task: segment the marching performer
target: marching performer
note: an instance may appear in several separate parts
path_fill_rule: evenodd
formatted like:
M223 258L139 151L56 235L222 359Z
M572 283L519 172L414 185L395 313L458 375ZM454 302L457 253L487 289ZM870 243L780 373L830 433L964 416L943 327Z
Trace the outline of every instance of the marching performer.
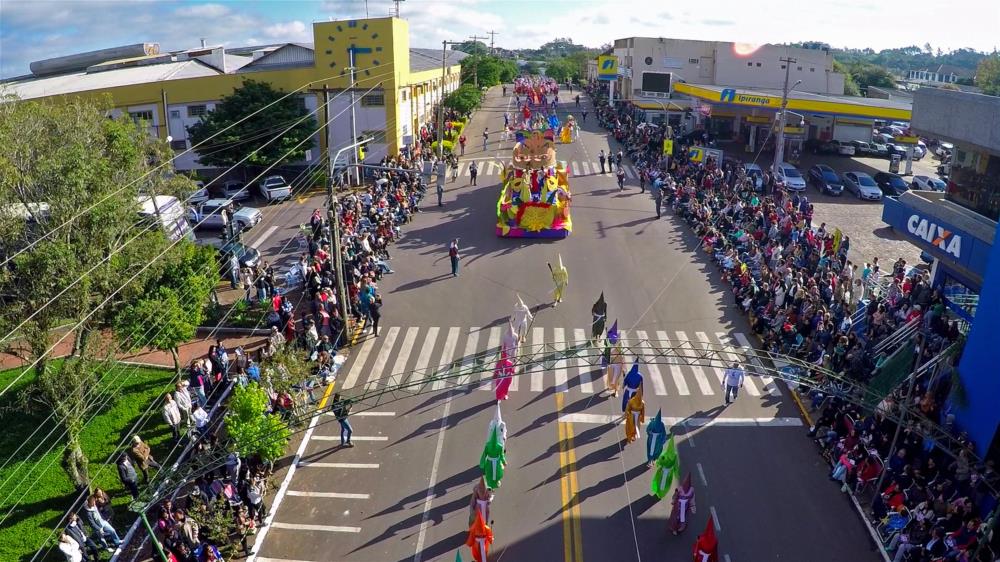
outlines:
M519 295L517 297L518 302L516 303L512 317L513 324L519 340L523 340L527 332L528 327L533 320L533 316L530 309L523 301Z
M591 340L596 344L604 333L607 316L607 306L603 291L599 298L594 304L592 308L592 323Z
M643 378L639 371L639 362L638 357L636 357L631 368L624 378L622 409L623 414L626 411L628 402L634 394L641 390L643 382Z
M718 562L718 543L715 534L714 520L710 515L704 532L698 536L693 548L693 562Z
M488 428L488 439L496 429L500 444L504 451L506 450L505 446L507 437L507 425L503 420L501 414L500 402L497 402L496 409L494 416L492 419Z
M647 456L647 467L652 467L655 460L662 452L667 439L667 432L661 416L661 410L658 410L657 414L651 422L646 427L646 431L648 435L646 450Z
M501 341L501 357L505 356L509 358L516 356L519 342L519 335L516 330L514 324L514 320L512 317L508 322L507 327Z
M651 483L651 495L655 495L657 498L662 499L671 486L674 475L679 469L679 459L677 453L673 434L671 435L664 450L656 461L656 468Z
M603 360L606 370L605 374L606 390L610 391L613 397L617 397L618 393L619 380L622 376L624 369L624 355L619 342L620 338L616 321L608 331L607 336L607 340Z
M491 529L483 518L481 514L477 512L466 541L466 545L471 549L473 558L477 562L487 562L488 558L489 549L494 539L493 533Z
M641 386L639 388L628 401L625 413L625 425L626 443L630 443L637 439L639 435L639 429L645 419L645 404L643 400L643 394Z
M490 509L494 496L493 492L487 487L484 479L482 476L474 488L470 501L470 506L469 525L471 526L475 521L476 515L479 514L487 522L490 518Z
M679 487L675 489L672 499L672 507L668 522L668 528L673 535L677 535L685 530L688 524L689 515L693 515L696 511L695 498L695 493L691 481L691 474L688 473L683 482Z
M569 276L567 268L563 264L561 254L558 255L558 266L554 269L550 262L548 265L555 287L554 292L554 302L553 306L557 306L563 299L563 295L565 288L568 284L568 278Z
M504 449L499 440L498 428L494 428L491 432L490 437L485 446L481 457L480 466L487 484L490 489L497 489L501 484L506 464Z
M497 362L494 369L495 389L496 399L499 401L509 399L509 391L515 371L514 364L505 351L501 351L501 357Z

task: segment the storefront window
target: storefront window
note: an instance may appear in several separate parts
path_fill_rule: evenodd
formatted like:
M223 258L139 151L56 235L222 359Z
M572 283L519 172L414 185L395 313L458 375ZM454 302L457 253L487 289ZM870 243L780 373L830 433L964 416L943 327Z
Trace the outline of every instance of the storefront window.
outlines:
M707 120L706 127L710 134L714 135L717 139L730 140L734 137L734 119L729 117L725 117L723 118L710 118Z
M948 193L948 198L996 221L1000 215L1000 157L978 152L956 148L952 162Z

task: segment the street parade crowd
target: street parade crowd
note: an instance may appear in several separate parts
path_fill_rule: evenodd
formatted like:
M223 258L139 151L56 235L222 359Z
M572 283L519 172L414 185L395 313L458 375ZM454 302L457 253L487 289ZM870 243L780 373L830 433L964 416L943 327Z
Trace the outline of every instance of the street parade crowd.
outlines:
M1000 552L996 535L984 537L985 522L997 505L996 491L1000 478L992 464L972 461L973 446L942 409L952 390L955 354L935 364L934 368L919 369L962 338L957 321L949 318L942 293L931 287L929 272L909 267L901 258L888 267L877 258L857 266L848 259L849 237L825 224L813 224L812 205L804 195L789 194L766 173L760 181L747 177L738 162L689 161L688 143L700 144L708 135L676 139L673 154L662 154L666 129L637 122L630 109L599 104L598 117L639 169L641 190L651 189L658 219L664 205L685 221L700 241L699 248L712 258L737 305L770 353L789 355L855 383L866 384L879 376L888 356L903 346L912 346L912 361L905 372L918 371L911 394L902 384L874 408L863 409L832 381L815 380L808 397L813 410L821 412L810 432L831 467L830 478L848 492L878 486L869 514L894 562L971 561L994 560L992 552ZM956 435L957 449L950 454L928 437L924 423L942 424ZM891 446L898 425L887 416L901 406L919 413L920 417L903 427L896 447ZM893 333L912 325L912 337L893 340Z

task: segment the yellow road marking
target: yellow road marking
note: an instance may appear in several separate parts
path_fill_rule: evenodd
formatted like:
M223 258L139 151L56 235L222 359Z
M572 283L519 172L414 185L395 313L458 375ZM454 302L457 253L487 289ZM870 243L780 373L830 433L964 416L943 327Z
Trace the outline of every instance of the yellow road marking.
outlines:
M811 417L807 411L804 405L799 396L797 389L792 389L791 395L798 406L802 415L810 428L814 425Z
M563 506L562 516L564 539L564 554L566 562L583 562L582 547L581 511L579 503L579 486L576 471L576 457L574 448L572 424L567 422L557 422L560 453L560 482ZM561 414L564 403L563 393L555 393L557 414Z
M558 429L560 470L561 474L560 479L562 506L567 506L569 499L569 484L568 480L565 476L566 456L564 440L565 433L563 423L559 422L557 425ZM561 514L564 540L564 558L565 562L573 562L572 539L572 529L568 510L564 508ZM557 401L559 397L557 394Z
M565 423L568 436L568 440L567 449L569 457L568 469L570 475L571 511L571 519L573 526L575 558L576 562L582 562L583 558L582 551L582 535L581 522L582 518L579 497L579 486L577 478L576 455L575 456L574 434L572 423Z
M331 395L335 385L335 381L329 383L320 402L318 410L321 410L325 408L329 398Z
M357 343L358 338L361 334L364 328L366 323L366 319L362 317L362 320L355 325L355 329L351 339L351 348Z

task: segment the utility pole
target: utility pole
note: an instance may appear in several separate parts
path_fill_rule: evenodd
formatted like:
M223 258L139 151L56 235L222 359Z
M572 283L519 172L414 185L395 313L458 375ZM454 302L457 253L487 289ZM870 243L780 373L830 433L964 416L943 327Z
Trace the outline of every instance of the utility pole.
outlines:
M474 59L473 73L474 75L474 85L478 91L479 88L478 83L478 59ZM484 36L480 36L474 35L469 37L473 41L474 45L477 45L478 40L481 39L485 40L488 37Z
M400 16L400 5L404 0L393 0L394 6L395 4L394 12L393 16L397 18L401 17Z
M498 34L500 34L499 33L492 30L487 33L490 35L491 42L490 40L490 53L491 55L495 54L494 41L494 36Z
M784 132L786 120L786 110L788 102L790 69L792 64L798 61L792 58L783 58L778 61L785 63L785 73L780 112L778 122L778 128L776 141L774 161L772 167L772 175L776 175L779 163L783 162L784 154Z
M444 116L443 107L447 65L446 66L447 50L448 45L459 45L461 42L442 40L441 84L438 108L437 131L438 149L437 151L439 160L443 158L443 144Z
M355 108L355 95L356 79L355 56L354 47L348 49L349 53L350 71L350 115L351 137L353 143L357 138ZM356 182L356 185L361 185L360 168L356 151L352 151L350 161L354 164L353 168Z

